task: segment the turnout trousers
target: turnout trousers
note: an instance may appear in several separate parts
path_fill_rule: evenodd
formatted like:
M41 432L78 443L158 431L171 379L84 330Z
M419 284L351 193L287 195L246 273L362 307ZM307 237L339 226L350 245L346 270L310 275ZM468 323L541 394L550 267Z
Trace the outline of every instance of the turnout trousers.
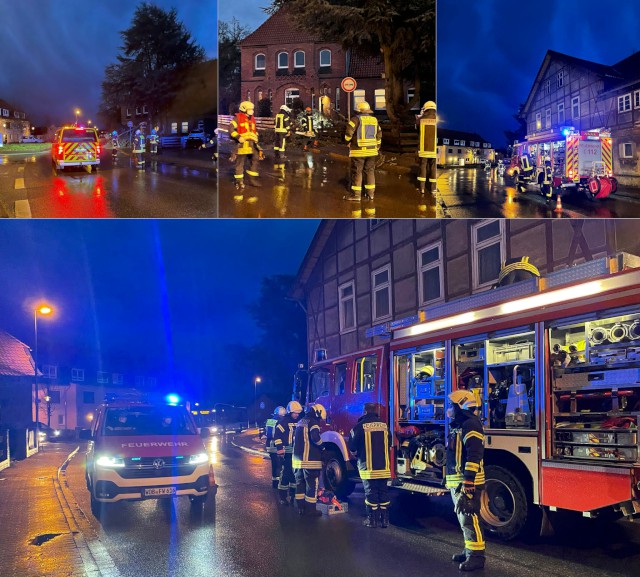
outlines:
M387 478L381 479L362 479L365 493L365 504L369 506L374 510L378 509L383 510L387 509L390 504L390 500L388 494Z
M296 489L295 498L297 502L304 501L315 505L317 501L317 494L321 469L297 469L295 473Z
M275 168L284 168L284 163L283 163L286 144L286 134L282 133L276 133L275 136L274 154L275 160Z
M436 158L420 158L419 167L419 174L418 179L420 191L424 193L425 189L432 193L436 192ZM426 186L428 180L428 187Z
M290 489L295 490L296 486L296 481L294 473L292 467L292 453L285 453L282 467L279 480L278 489L285 492Z
M282 467L282 458L275 452L269 453L271 462L272 482L277 482L280 478Z
M258 167L259 158L257 152L250 154L237 154L235 164L235 177L236 181L240 181L244 179L245 167L248 161L249 167L246 171L246 174L251 177L256 178L259 176Z
M370 156L366 157L351 157L351 191L353 195L360 196L362 192L363 174L365 182L364 189L367 194L372 197L375 191L375 167L377 156Z
M456 515L463 533L465 547L465 551L468 556L476 556L485 557L485 542L478 514L468 515L460 513ZM455 489L450 489L455 510L458 499L464 498L461 492L456 494ZM478 501L477 506L481 498L482 490L476 489L473 499Z

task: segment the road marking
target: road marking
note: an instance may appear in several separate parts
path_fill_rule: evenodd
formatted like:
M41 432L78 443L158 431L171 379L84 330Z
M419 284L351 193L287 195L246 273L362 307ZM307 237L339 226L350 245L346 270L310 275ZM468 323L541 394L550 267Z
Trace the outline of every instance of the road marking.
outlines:
M25 188L24 179L25 178L16 178L15 180L14 189L23 189Z
M14 209L16 218L32 218L29 201L27 200L16 200Z
M19 166L18 168L18 172L24 172L25 167L23 166Z

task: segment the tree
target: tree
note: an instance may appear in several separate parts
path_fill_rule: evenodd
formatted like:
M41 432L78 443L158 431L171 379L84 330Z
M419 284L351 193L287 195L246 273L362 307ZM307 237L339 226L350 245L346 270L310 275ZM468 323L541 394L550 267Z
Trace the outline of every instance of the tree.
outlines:
M242 100L241 93L241 61L240 42L249 34L250 29L241 25L237 19L233 18L231 22L219 22L218 35L218 45L220 66L218 79L220 100L219 109L228 113Z
M105 79L102 84L102 100L100 108L103 119L112 121L119 117L120 106L142 104L146 105L153 123L153 118L168 107L180 89L181 84L190 67L204 60L205 53L203 48L196 45L183 23L179 21L175 9L167 11L144 1L137 7L130 27L120 33L123 40L121 51L117 56L117 63L109 64L105 70Z
M513 146L513 144L516 140L520 142L524 141L525 137L527 133L527 126L526 119L522 117L521 113L524 106L525 105L521 104L518 113L513 115L513 118L518 122L519 126L516 130L512 131L504 131L505 136L507 143L507 147L510 151Z
M385 93L387 114L393 123L399 123L409 118L411 106L416 102L435 98L435 0L272 0L270 13L285 7L292 22L302 29L319 32L323 40L339 42L346 48L357 48L363 52L371 54L382 53L385 70ZM416 91L414 102L406 103L403 85L404 80L412 81Z

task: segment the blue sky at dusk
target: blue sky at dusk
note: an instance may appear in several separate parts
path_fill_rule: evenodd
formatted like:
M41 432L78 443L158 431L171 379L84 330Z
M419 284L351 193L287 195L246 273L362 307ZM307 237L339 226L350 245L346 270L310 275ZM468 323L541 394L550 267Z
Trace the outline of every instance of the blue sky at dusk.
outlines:
M0 53L2 57L2 71L0 75L0 98L25 111L34 124L59 123L73 120L73 109L81 108L84 119L96 118L105 66L115 62L122 42L119 33L129 27L138 2L134 0L30 0L0 0ZM168 10L175 6L179 18L197 43L205 49L208 58L217 56L217 0L152 0L151 3Z
M531 3L518 4L510 0L438 0L437 8L438 30L438 110L442 127L477 133L499 147L505 147L504 130L516 130L518 124L511 118L526 99L548 49L604 64L611 65L640 50L640 3L636 0L613 0L604 3L600 0L541 0Z

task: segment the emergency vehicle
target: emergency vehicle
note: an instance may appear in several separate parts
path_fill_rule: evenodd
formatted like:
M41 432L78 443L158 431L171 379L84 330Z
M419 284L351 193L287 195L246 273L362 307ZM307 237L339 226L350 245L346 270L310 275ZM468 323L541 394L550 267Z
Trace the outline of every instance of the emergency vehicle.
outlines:
M593 517L609 508L631 518L640 516L640 450L637 427L640 414L640 258L622 253L614 258L601 258L566 269L429 308L424 314L372 328L375 334L389 334L390 342L343 357L316 362L305 375L298 372L293 395L301 400L322 402L329 416L327 428L321 435L328 452L325 480L328 487L342 497L352 491L358 476L355 462L344 442L367 402L379 402L392 434L391 467L393 488L429 495L443 495L446 459L445 442L450 424L446 418L447 395L459 388L472 390L479 400L485 429L484 463L487 481L482 499L481 518L489 533L510 540L526 529L540 528L541 516L551 510L572 510Z
M559 195L580 190L589 200L603 200L617 191L617 181L613 174L612 147L612 140L609 132L604 130L576 131L572 128L564 128L561 133L554 132L537 136L527 136L527 142L514 144L514 151L507 174L514 177L517 185L525 189L529 183L539 185L541 194L549 198L553 194Z
M93 165L97 169L100 164L100 158L101 148L97 131L93 128L87 128L80 126L64 126L58 130L55 134L52 145L52 161L57 170L64 170L64 168L72 166L87 166L90 172Z

